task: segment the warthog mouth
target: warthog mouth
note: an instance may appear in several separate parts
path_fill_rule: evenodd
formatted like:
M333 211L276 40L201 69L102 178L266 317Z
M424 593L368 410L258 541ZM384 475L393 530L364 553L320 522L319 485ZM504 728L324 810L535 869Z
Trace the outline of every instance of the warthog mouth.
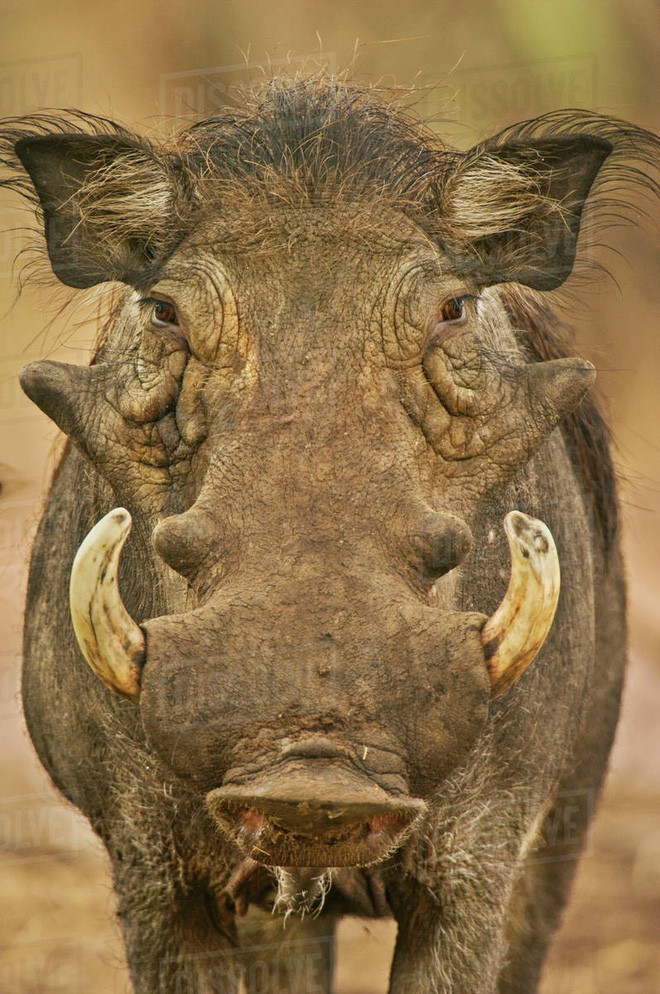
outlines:
M286 770L288 763L269 774L242 784L230 784L211 791L206 797L209 810L224 830L228 832L246 855L262 863L277 866L365 866L382 860L400 846L426 809L422 799L391 795L364 775L341 764L318 760Z

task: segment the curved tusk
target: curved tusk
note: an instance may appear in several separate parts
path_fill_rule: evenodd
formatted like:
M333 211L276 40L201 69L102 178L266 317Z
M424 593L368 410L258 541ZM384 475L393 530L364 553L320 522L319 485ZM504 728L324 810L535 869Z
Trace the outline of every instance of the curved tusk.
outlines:
M135 700L139 697L141 668L145 655L145 635L127 611L120 596L117 577L120 552L132 526L131 514L125 508L116 508L107 514L89 533L79 548L73 563L70 581L70 607L74 630L82 653L94 672L106 686L124 696Z
M511 511L503 521L510 547L511 561L511 576L507 591L500 605L483 627L481 635L491 682L491 699L500 696L519 678L532 661L542 646L550 630L556 610L560 588L560 571L557 551L551 532L543 522L518 511Z

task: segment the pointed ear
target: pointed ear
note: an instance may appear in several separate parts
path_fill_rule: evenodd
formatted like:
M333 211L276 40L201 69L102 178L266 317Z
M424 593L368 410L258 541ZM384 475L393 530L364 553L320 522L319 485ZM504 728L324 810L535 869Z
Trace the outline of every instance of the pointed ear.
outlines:
M181 225L175 224L185 189L183 175L177 175L177 159L158 154L148 146L126 135L53 134L24 137L15 144L15 151L33 184L43 212L48 253L54 273L65 284L79 288L110 280L137 283L146 271L164 258L182 236Z
M599 169L612 150L612 145L603 139L579 134L490 147L486 143L466 153L442 188L441 207L448 230L447 248L457 269L481 286L514 280L540 290L550 290L560 285L570 274L574 263L581 217L585 201Z

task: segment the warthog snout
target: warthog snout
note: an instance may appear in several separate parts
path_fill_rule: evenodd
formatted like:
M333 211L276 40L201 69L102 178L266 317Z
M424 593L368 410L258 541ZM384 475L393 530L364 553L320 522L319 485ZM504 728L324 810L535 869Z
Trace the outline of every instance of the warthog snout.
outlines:
M363 774L341 762L318 758L310 761L287 761L276 769L241 784L231 783L211 791L207 796L208 809L225 830L229 832L247 855L263 863L284 866L338 866L365 865L382 859L400 844L426 808L424 801L408 796L390 794Z

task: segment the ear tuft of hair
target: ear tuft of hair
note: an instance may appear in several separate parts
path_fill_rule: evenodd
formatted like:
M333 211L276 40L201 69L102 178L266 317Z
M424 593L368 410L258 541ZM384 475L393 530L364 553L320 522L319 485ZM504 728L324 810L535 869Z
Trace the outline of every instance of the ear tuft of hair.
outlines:
M573 268L581 217L585 201L599 170L612 151L611 144L598 137L577 135L526 142L515 142L493 147L486 145L468 152L443 187L440 205L444 221L456 235L448 239L449 246L453 243L456 267L478 285L508 282L519 282L540 290L554 289L565 280Z
M54 274L65 284L79 289L114 279L138 285L168 255L189 227L193 204L182 160L175 154L159 148L104 119L79 114L56 118L51 116L24 119L3 131L0 147L4 164L14 171L4 185L12 187L35 207L43 222L47 249Z
M575 261L581 270L595 263L590 251L606 231L623 224L639 224L639 202L646 196L657 198L660 189L656 178L660 152L660 137L621 120L584 110L555 111L512 125L460 156L454 171L436 193L436 204L450 204L445 216L450 220L444 236L459 265L473 272L476 281L518 282L539 290L552 290L561 284L572 271ZM461 177L472 180L471 196L463 195L456 205L451 204L452 191L461 186ZM441 216L437 217L440 230L444 224ZM578 232L581 238L581 250L577 248Z

